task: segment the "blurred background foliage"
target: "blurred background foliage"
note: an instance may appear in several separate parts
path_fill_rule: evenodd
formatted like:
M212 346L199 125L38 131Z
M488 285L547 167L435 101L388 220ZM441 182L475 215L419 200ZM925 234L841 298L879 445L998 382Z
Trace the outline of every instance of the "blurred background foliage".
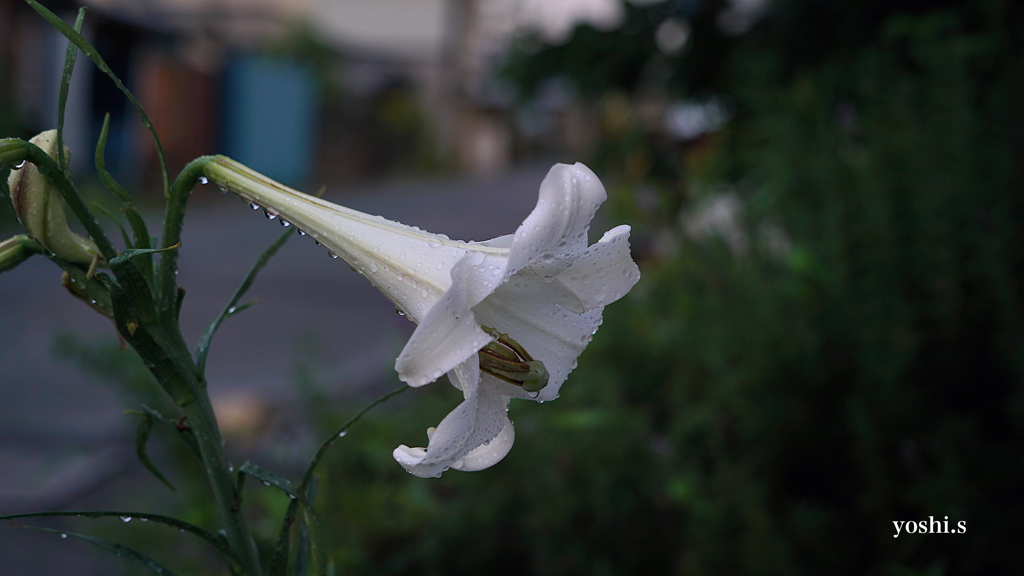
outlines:
M625 3L625 22L611 31L581 25L567 42L551 46L538 36L522 37L504 65L504 80L516 88L518 112L533 115L554 92L570 98L590 117L589 163L609 186L610 222L627 221L644 277L628 298L606 309L606 321L556 403L512 403L518 440L508 458L490 470L426 481L408 475L390 458L393 446L419 438L459 400L446 385L409 392L363 419L327 459L322 470L319 511L336 573L384 575L826 574L931 575L1016 573L1024 563L1022 438L1024 333L1024 8L1009 0L965 2L914 0L776 0L749 30L722 25L725 2L670 1L641 6ZM375 102L392 139L425 133L398 86ZM308 372L299 374L319 439L334 431L351 414L331 409ZM254 486L247 502L265 544L272 541L284 499ZM929 519L966 522L966 534L895 534L893 522ZM687 117L701 128L672 134L650 121L674 101L690 102ZM112 374L100 355L71 342L64 351ZM658 41L669 19L685 23L682 46ZM185 497L184 519L202 522L201 497ZM543 148L528 132L518 136L521 152ZM350 398L344 405L353 413L364 399ZM413 145L394 153L419 158Z

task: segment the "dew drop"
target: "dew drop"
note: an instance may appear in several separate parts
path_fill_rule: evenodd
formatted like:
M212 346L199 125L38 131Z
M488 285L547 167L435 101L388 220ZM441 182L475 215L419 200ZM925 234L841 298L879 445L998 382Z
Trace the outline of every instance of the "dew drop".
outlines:
M291 225L291 223L283 219L279 220L279 221L282 227L290 227Z
M306 236L307 234L306 232L300 229L297 229L298 234L301 236Z
M208 184L208 178L205 176L200 176L198 180L202 185Z
M249 205L251 209L255 211L260 209L260 206L256 203L251 201Z
M441 246L441 244L432 241L428 243L428 246L432 248L437 248Z
M131 521L133 517L129 516L120 516L120 519L124 522L126 523Z
M406 316L406 312L401 309L396 307L395 310L396 314L400 316Z
M148 522L148 518L139 518L140 522Z
M344 431L339 432L338 437L341 438L346 436L348 432L347 430L342 430Z
M332 259L337 259L340 257L335 252L331 251L328 252L328 253Z
M61 536L62 539L65 539L69 536L65 533L62 533Z
M273 220L277 218L277 214L264 210L265 217L269 220Z
M370 264L370 269L371 273L374 273L378 271L378 267L376 263L372 262Z
M550 253L544 253L541 258L545 262L550 262L555 258L554 254Z
M22 169L25 165L27 160L23 160L13 166L14 169L17 170Z
M291 494L289 494L289 498L292 500L296 500L296 496Z
M269 485L271 484L267 481L263 481L263 485L267 487L271 486Z

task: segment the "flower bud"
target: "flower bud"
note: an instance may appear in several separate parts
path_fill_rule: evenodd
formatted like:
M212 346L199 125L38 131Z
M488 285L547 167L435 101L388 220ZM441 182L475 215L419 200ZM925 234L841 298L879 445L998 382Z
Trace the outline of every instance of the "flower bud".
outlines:
M17 235L0 243L0 273L6 272L12 270L18 265L39 252L39 248L38 244L27 236L23 235Z
M97 258L99 251L92 241L77 234L68 228L60 193L47 177L40 173L37 166L27 163L22 168L12 170L8 180L12 202L16 213L30 236L36 240L45 248L64 260L86 266L91 265ZM56 158L57 139L55 130L50 130L41 133L30 140L52 158ZM69 153L65 147L65 158L69 157Z

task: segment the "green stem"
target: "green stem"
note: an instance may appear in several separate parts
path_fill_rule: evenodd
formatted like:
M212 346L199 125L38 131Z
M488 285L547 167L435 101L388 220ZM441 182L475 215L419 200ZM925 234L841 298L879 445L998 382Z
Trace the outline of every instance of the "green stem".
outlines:
M241 498L228 465L227 457L223 449L223 440L208 396L205 389L197 391L198 400L184 407L190 425L199 446L204 468L217 505L230 547L237 557L245 574L251 576L261 576L262 572L255 544L246 527L240 511Z
M168 248L179 243L184 222L185 211L188 198L193 188L203 174L204 167L213 157L205 156L193 160L181 171L171 187L167 200L161 248ZM159 306L163 312L176 309L174 304L177 298L177 289L176 277L179 249L173 249L161 254L157 285L155 289Z

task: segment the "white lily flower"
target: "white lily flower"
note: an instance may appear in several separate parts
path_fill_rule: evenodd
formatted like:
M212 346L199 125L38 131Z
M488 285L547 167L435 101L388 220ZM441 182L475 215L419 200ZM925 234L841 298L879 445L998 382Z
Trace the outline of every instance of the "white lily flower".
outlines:
M629 255L629 226L617 226L588 248L587 236L591 220L607 194L596 175L583 164L553 166L542 182L537 206L515 233L483 242L461 242L329 203L280 185L225 157L215 157L206 167L207 178L299 228L363 274L418 325L395 363L400 379L415 387L430 383L447 372L452 383L463 392L464 401L430 432L427 448L397 447L393 457L410 472L420 477L436 477L449 468L480 471L504 458L514 441L514 429L506 414L509 398L533 399L541 402L557 398L559 389L600 324L603 307L623 297L639 279L639 270Z

